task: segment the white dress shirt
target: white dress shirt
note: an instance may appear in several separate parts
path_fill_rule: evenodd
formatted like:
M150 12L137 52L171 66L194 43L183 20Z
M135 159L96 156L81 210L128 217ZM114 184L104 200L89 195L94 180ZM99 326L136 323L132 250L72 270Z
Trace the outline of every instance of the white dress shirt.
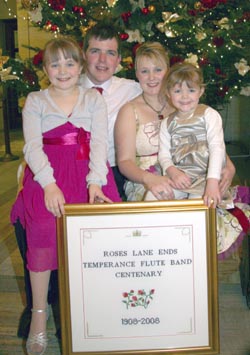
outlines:
M142 92L140 84L133 80L123 78L119 78L114 75L112 78L101 85L97 85L103 88L103 92L102 94L107 105L108 117L108 160L111 167L116 166L116 162L114 140L114 127L117 116L120 109L123 105L137 96ZM80 79L80 85L85 88L88 88L98 86L90 81L86 74L83 74Z

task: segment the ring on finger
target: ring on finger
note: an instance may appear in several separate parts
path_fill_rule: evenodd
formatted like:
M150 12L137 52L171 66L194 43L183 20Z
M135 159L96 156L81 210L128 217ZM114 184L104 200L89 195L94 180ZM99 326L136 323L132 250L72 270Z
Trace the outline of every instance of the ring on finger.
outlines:
M159 194L161 195L159 196L166 197L168 196L168 192L166 191L161 191Z

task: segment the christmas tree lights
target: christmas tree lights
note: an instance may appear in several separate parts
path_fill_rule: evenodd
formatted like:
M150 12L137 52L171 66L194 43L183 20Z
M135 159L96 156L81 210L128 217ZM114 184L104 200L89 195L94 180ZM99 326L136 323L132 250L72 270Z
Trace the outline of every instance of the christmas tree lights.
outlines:
M208 104L218 108L223 107L232 97L241 94L250 95L250 1L218 0L183 1L179 0L49 0L32 0L32 7L29 12L30 18L34 25L55 35L74 36L80 44L83 40L86 31L98 21L106 20L117 27L123 44L122 63L122 69L117 75L129 78L134 78L134 54L137 47L144 41L158 41L165 45L170 54L171 64L178 61L188 61L200 66L203 71L206 84L206 95L203 100Z

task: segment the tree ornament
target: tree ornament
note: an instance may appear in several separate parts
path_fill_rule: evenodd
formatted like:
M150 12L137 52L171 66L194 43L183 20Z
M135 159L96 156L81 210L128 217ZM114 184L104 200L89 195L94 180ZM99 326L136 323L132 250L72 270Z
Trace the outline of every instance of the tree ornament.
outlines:
M250 18L249 1L242 1L240 6L235 6L235 0L196 0L192 1L176 0L159 1L153 0L99 0L20 0L20 4L29 11L30 22L54 35L59 33L66 36L73 36L79 42L86 36L86 32L95 24L103 20L114 24L123 42L122 57L134 59L135 49L145 41L160 41L169 51L171 64L177 61L191 60L203 68L204 78L207 83L206 90L206 103L218 107L229 102L232 96L239 95L243 88L250 87L250 59L249 22ZM118 76L134 79L135 75L132 63L125 62ZM17 83L21 85L23 79L20 73ZM23 83L25 93L31 89L27 88L27 83ZM43 82L39 77L39 86ZM37 7L31 12L33 6ZM186 53L192 53L191 57Z
M142 14L147 15L148 15L149 11L148 7L145 7L141 9Z
M149 5L148 7L148 11L152 14L154 14L156 10L155 6L153 5Z
M224 38L220 37L214 37L213 40L213 44L217 47L222 47L224 44Z
M65 8L66 4L66 0L48 0L48 4L50 4L51 8L56 11L63 11Z
M199 66L202 67L206 66L210 63L209 62L208 58L204 57L201 57L199 61Z
M204 8L210 9L216 7L219 2L218 0L201 0L201 2Z
M172 38L176 37L176 35L171 28L171 23L177 22L178 21L182 19L183 18L176 13L168 12L162 12L162 17L164 21L164 23L160 23L156 25L160 32L165 33L166 36L170 38Z
M123 13L121 14L122 20L123 18L124 23L127 23L132 14L130 11L129 12Z
M132 51L133 57L135 57L137 49L141 46L141 43L137 43L132 47Z
M215 68L215 71L216 75L220 76L220 77L225 79L227 76L225 73L224 74L220 68Z
M184 60L182 57L178 56L171 56L170 61L170 66L174 65L176 63L183 62Z
M227 93L228 95L229 87L230 86L226 86L226 85L224 86L220 88L219 88L217 93L220 97L224 98Z
M239 75L244 76L249 72L250 68L250 67L247 62L243 57L239 62L234 64L235 67L238 71Z
M44 26L44 28L46 31L50 31L51 27L52 26L51 21L48 20L48 22L47 20Z
M81 25L80 30L82 34L82 37L85 37L86 34L89 29L93 27L96 23L95 21L91 20L88 22L88 26L82 26Z
M199 10L201 7L201 2L199 1L194 4L194 9Z
M43 59L43 50L41 50L36 54L34 56L32 62L35 66L39 66L42 65Z
M0 68L1 72L3 69L3 65L8 62L9 58L9 56L2 56L2 49L0 49ZM8 75L9 73L9 72L7 73ZM6 72L6 70L4 71ZM10 70L11 72L11 69Z
M121 40L124 41L128 39L129 37L130 36L126 33L122 33L119 35Z
M109 7L114 7L117 1L118 0L107 0L107 3Z
M54 24L52 25L51 26L51 30L52 32L56 32L58 30L58 26Z

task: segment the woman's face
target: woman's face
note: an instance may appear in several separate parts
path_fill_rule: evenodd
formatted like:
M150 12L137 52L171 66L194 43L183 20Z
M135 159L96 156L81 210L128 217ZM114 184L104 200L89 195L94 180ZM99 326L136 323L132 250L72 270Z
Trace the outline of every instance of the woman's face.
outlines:
M136 72L136 76L144 92L145 93L149 95L158 95L160 91L162 81L168 69L167 64L162 61L146 57L142 57L138 60L137 65Z

